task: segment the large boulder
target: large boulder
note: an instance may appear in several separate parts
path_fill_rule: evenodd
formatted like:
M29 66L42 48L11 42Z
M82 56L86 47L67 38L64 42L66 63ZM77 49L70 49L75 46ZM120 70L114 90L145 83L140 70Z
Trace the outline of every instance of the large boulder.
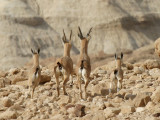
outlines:
M75 104L77 105L70 105L66 106L67 111L70 115L71 114L72 117L83 117L85 114L85 106L80 104Z
M121 107L121 112L122 114L131 113L135 112L135 108L133 106L125 105Z
M160 61L148 59L149 60L144 61L143 66L143 67L147 69L160 68Z
M138 93L134 100L133 101L135 106L138 107L145 107L149 101L151 101L150 95L149 95L146 93Z
M9 70L9 74L8 78L11 82L11 84L16 84L18 82L28 80L28 71L24 69L14 68L13 68Z
M103 82L101 83L99 83L94 86L92 86L91 90L92 88L91 93L93 95L107 95L108 93L108 89L105 88L107 88L107 84Z
M10 111L8 110L0 114L0 119L3 120L16 119L17 117L17 112L15 111Z
M109 107L105 109L104 110L104 114L106 118L114 117L115 116L119 114L121 110L122 109L118 108Z
M2 77L6 77L7 76L7 72L3 71L0 70L0 79Z
M58 96L60 97L60 101L59 99L58 104L60 106L64 106L71 102L71 97L69 96L63 95Z
M2 103L4 107L9 107L13 105L13 104L12 100L7 97L6 97L2 99Z

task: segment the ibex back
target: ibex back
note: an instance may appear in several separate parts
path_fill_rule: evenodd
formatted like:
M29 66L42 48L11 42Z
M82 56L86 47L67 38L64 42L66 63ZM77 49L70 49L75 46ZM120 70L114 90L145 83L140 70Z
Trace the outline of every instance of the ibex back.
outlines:
M91 37L90 34L92 29L92 27L89 31L86 37L84 37L81 31L80 27L79 26L79 31L78 36L81 40L81 47L80 54L77 64L76 69L77 79L79 87L80 98L82 99L83 98L82 95L81 83L81 79L83 78L85 82L85 90L84 88L85 92L84 90L85 94L85 99L87 99L87 94L86 90L89 83L89 81L91 70L90 57L88 55L88 44Z
M29 91L30 93L32 91L31 96L32 99L33 97L34 91L36 87L37 85L38 87L41 77L41 70L39 66L39 56L40 50L39 48L37 52L36 52L31 49L31 51L33 55L33 65L29 72L29 77L28 81ZM32 90L31 89L32 87Z
M66 88L66 84L68 81L71 74L73 78L73 62L71 58L70 57L71 42L72 30L70 34L70 39L68 42L65 34L63 29L63 33L64 35L62 39L62 42L64 46L64 53L63 57L59 58L56 60L56 64L54 68L54 72L56 80L57 86L57 92L58 96L60 95L59 88L59 77L62 76L63 82L63 89L64 95L67 95Z

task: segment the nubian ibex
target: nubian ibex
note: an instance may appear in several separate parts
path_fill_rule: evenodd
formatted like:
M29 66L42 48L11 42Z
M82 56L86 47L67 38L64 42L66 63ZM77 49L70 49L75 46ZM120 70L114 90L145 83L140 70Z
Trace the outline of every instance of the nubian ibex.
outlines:
M118 55L116 53L115 56L116 69L111 73L110 78L111 79L109 93L113 92L112 91L113 86L115 89L115 91L119 92L118 91L122 88L123 74L123 69L122 71L121 67L123 60L123 54L122 52L120 57L116 56Z
M59 88L59 77L62 76L63 82L63 89L64 95L67 95L66 88L66 84L68 81L71 74L72 77L73 73L72 75L73 71L73 62L71 58L70 59L70 55L71 45L72 47L71 43L72 29L70 34L70 38L67 42L67 39L64 31L63 29L63 34L62 41L64 48L64 53L63 57L59 58L56 60L56 64L54 68L54 72L56 80L57 86L57 92L58 96L60 95Z
M29 74L28 84L29 88L29 93L31 94L31 98L33 98L34 91L37 86L38 86L41 78L41 70L39 64L39 57L40 49L38 48L37 52L32 50L31 48L31 51L33 55L33 67L30 69Z
M82 94L81 83L81 79L84 79L85 84L84 89L85 95L85 99L87 99L87 94L86 90L90 80L89 78L90 78L91 69L90 58L88 55L88 45L89 41L91 38L90 34L92 29L91 27L89 31L90 32L88 32L86 37L84 37L81 31L80 27L78 27L79 31L78 36L81 40L81 44L80 55L77 63L76 70L77 80L79 88L79 90L80 98L83 99Z

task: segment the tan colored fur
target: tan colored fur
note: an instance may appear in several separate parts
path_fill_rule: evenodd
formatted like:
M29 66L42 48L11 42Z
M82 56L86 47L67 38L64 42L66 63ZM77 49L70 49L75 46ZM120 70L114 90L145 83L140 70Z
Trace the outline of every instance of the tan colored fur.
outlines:
M118 92L122 87L123 75L123 70L121 68L123 55L121 52L121 58L115 58L116 65L116 69L111 73L110 78L111 80L109 92L109 93L113 92L111 91L112 89L114 84L115 90L116 91Z
M56 64L54 68L54 72L56 80L57 86L57 92L58 96L60 95L59 88L59 83L60 85L59 81L59 77L62 76L63 82L63 91L66 96L67 94L65 86L66 88L66 84L69 80L70 75L74 75L72 74L73 72L73 62L71 58L70 57L71 41L71 36L70 34L70 39L68 43L66 40L65 34L64 32L64 37L62 38L64 46L64 53L63 57L59 58L56 60ZM61 64L62 68L62 69L61 71L57 63ZM72 35L72 32L71 33Z
M67 56L70 57L70 52L72 45L71 47L71 42L65 42L64 45L64 53L63 57Z
M79 36L81 40L81 45L80 56L79 56L76 68L77 79L79 87L80 98L82 99L83 98L82 96L81 81L82 77L84 79L85 85L84 89L85 95L85 99L87 98L87 94L86 90L89 83L89 81L91 70L90 57L88 55L88 46L89 40L90 39L86 38L91 36L88 34L87 34L88 36L84 38L81 32L80 28L79 27L79 32L80 32ZM90 34L91 30L91 28L89 32ZM82 67L83 64L83 69L81 69Z
M69 40L69 42L65 41L65 43L64 43L64 55L63 56L65 58L65 57L70 57L65 59L70 59L70 60L68 60L68 61L70 65L69 65L70 69L68 71L72 73L69 73L71 75L71 84L70 84L72 86L73 85L73 74L74 74L74 71L73 71L73 62L70 56L70 51L72 46L71 44L71 40ZM71 36L70 36L71 37ZM71 39L71 38L70 39Z
M39 64L39 53L38 52L36 53L37 52L33 53L33 65L31 69L29 71L29 77L28 81L29 91L31 95L31 98L33 98L34 91L35 89L39 84L41 77L41 70ZM35 75L37 68L38 70L38 71L36 75Z

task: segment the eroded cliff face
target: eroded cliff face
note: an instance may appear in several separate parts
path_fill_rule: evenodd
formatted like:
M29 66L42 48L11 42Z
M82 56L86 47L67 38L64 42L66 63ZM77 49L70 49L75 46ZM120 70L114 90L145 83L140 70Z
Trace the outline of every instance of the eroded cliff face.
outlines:
M3 68L8 68L16 66L20 66L27 62L30 57L31 59L31 53L30 49L32 48L36 48L40 47L41 49L41 57L43 58L48 57L54 55L56 55L54 51L58 50L59 46L63 46L58 44L57 43L59 39L59 36L53 28L40 16L29 6L25 0L1 0L0 3L0 37L1 41L0 46L0 66ZM58 46L56 50L55 46Z
M159 0L150 1L152 0L136 0L132 1L128 0L94 0L90 1L84 0L75 1L71 0L0 0L0 35L1 39L0 48L0 68L9 68L15 66L20 66L27 62L31 57L30 47L34 48L41 47L41 58L45 58L53 56L59 56L63 54L63 48L61 42L62 30L65 29L67 35L71 31L69 30L73 29L73 41L72 54L79 54L79 44L80 40L77 36L78 26L80 26L85 35L91 27L93 27L92 36L89 45L89 53L95 53L101 51L110 54L122 50L126 49L133 50L145 45L151 43L160 36L159 28L160 24L160 10L159 6L160 2Z
M66 0L68 1L63 0L57 1L59 0L36 0L37 7L34 7L37 12L59 33L61 32L63 28L67 30L69 29L73 29L75 37L74 44L79 47L78 43L79 41L77 34L77 26L81 26L82 30L86 33L90 27L93 27L92 38L90 42L89 52L102 51L106 53L113 53L117 50L124 49L128 49L133 50L145 45L151 43L160 36L159 29L159 14L160 10L158 5L160 1L156 0L155 1L147 0L136 0L132 1L128 0L94 0L90 1L84 0L75 1L71 0Z

